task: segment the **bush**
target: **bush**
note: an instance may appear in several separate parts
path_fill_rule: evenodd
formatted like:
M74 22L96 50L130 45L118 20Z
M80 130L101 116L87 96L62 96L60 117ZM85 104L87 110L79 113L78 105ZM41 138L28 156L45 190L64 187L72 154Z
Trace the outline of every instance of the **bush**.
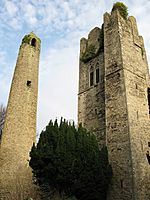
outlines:
M42 198L45 200L50 198L50 194L54 193L58 195L59 192L60 197L67 198L68 197L72 198L73 196L80 200L105 200L106 194L110 180L112 175L110 166L108 160L108 156L107 149L103 148L100 152L95 136L89 132L80 125L77 130L74 125L62 120L58 126L57 119L54 124L51 120L46 129L46 130L41 133L39 141L37 146L33 145L30 155L31 159L29 163L32 169L38 184L42 190L43 186L46 186L44 190L46 191L48 195Z
M128 9L126 5L121 2L116 2L113 6L112 11L119 9L118 10L121 16L125 19L127 19L128 13Z

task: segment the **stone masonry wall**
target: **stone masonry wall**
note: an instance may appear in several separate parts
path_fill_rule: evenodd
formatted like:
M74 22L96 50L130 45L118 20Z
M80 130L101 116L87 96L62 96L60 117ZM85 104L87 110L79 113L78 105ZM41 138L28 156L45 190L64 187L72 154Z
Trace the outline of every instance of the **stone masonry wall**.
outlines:
M134 191L136 200L150 200L150 173L149 164L146 155L146 153L150 148L147 143L150 141L150 123L148 101L148 92L149 76L148 67L144 45L142 37L138 33L135 17L130 17L126 22L119 16L119 27L121 44L123 64L124 70L125 82L126 92L128 111L129 122L130 134L130 138L132 158L133 167L134 183Z
M81 59L90 44L94 44L98 50L98 32L100 29L96 28L91 31L86 41L85 37L81 39L80 50L79 86L78 109L78 121L83 124L84 127L95 132L100 145L107 145L110 163L113 169L113 177L110 188L108 193L107 200L150 200L150 173L148 160L146 155L150 150L150 115L150 92L147 90L150 85L148 67L143 39L139 36L136 21L134 17L130 17L125 20L120 14L117 9L110 14L106 13L104 15L104 52L100 52L97 56L91 59L87 62L83 62ZM95 71L97 67L100 69L100 82L97 84L90 85L90 73Z
M104 94L104 53L102 52L95 57L85 63L80 60L79 79L79 84L78 105L78 122L80 123L89 130L94 132L95 133L100 146L105 144L105 116L104 101L105 103ZM80 48L80 58L81 60L83 54L86 50L87 46L92 44L92 45L96 47L96 51L98 51L99 47L99 39L100 31L102 31L98 28L95 28L89 33L88 40L84 38L81 39ZM97 84L96 81L96 69L99 69L99 81ZM91 71L93 74L93 84L94 85L90 86L90 75Z
M106 123L106 134L107 138L106 143L108 149L110 164L112 165L113 173L113 177L110 189L108 196L108 200L130 200L134 199L133 184L132 164L130 144L128 112L126 100L126 92L124 76L122 56L121 45L120 40L118 20L118 15L119 15L118 11L114 11L111 15L105 12L104 19L104 46L105 68L105 101Z
M0 199L3 200L19 199L21 200L28 197L32 197L33 188L32 183L32 175L31 170L28 163L29 157L29 152L36 137L36 117L37 105L38 83L38 68L39 64L40 44L40 40L32 33L30 33L31 39L35 38L36 40L35 46L32 46L30 40L30 43L23 43L20 47L16 66L10 92L5 123L2 138L0 149Z

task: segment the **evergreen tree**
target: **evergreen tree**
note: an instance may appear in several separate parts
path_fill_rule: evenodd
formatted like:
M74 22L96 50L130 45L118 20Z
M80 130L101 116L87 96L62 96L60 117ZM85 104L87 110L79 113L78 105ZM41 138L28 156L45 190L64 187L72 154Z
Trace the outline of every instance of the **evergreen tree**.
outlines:
M112 174L111 168L108 161L108 155L107 150L108 149L104 148L100 151L98 147L98 144L94 135L90 133L80 125L78 129L76 129L74 123L72 124L62 119L59 126L56 119L54 123L50 121L45 131L42 131L39 141L37 146L33 145L30 155L31 158L29 163L33 170L34 175L40 188L48 190L50 195L51 191L57 191L61 195L70 196L74 196L80 200L106 200L106 193Z

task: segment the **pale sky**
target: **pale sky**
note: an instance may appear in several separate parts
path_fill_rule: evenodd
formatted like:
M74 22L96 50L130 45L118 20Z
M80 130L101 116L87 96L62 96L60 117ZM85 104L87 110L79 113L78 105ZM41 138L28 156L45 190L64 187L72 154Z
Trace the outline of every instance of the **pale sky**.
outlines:
M103 14L106 12L110 12L114 2L113 0L9 0L0 0L0 104L7 105L7 102L12 78L21 41L24 36L32 31L41 39L41 53L40 60L39 83L38 108L37 119L37 131L40 132L48 123L50 119L60 118L61 116L69 120L74 120L77 124L77 105L78 83L79 53L79 42L81 37L87 37L90 30L97 26L101 27L103 20ZM136 17L140 35L144 36L145 45L149 62L150 64L150 0L124 0L123 2L128 6L129 14Z

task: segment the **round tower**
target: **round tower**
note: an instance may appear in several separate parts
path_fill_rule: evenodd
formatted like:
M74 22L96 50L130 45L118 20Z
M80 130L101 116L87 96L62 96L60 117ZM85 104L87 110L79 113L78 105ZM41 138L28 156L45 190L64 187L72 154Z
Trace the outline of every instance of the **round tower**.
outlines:
M38 69L39 65L40 45L41 41L32 31L30 34L26 35L23 39L20 47L17 61L12 82L8 103L7 112L0 147L0 199L20 199L24 199L32 196L32 175L31 170L28 163L29 157L29 153L32 146L36 139L36 117L37 107L38 85Z

